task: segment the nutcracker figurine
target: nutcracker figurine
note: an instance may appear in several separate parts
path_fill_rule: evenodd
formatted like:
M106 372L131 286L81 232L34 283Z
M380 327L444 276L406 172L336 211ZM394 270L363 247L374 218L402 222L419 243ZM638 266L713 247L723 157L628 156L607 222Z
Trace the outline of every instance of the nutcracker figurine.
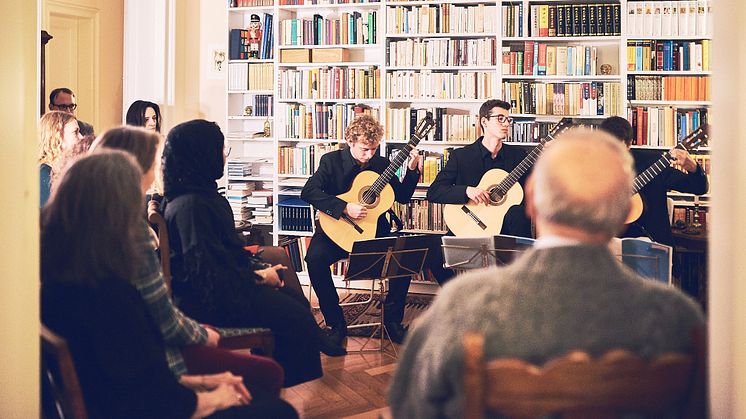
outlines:
M256 14L252 14L250 20L248 27L249 58L260 58L260 47L262 34L260 17Z

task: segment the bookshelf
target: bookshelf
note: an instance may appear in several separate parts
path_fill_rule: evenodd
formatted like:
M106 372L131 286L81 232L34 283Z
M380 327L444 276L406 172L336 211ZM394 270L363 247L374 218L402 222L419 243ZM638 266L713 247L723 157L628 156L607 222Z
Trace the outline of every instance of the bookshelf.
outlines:
M423 200L430 181L447 160L449 150L469 143L480 135L476 116L479 106L490 97L511 101L515 120L508 142L533 147L533 139L545 135L551 125L567 115L579 123L596 124L609 115L627 116L641 136L634 148L649 153L667 149L683 133L711 118L709 93L712 1L556 0L442 0L341 2L302 0L275 0L269 4L229 8L229 29L245 28L257 13L263 26L267 15L272 16L272 55L257 60L229 60L229 64L263 65L273 70L271 83L257 87L226 86L228 138L242 158L259 159L255 175L263 181L257 186L271 191L274 205L296 198L322 154L340 147L345 127L357 112L366 112L378 117L386 129L380 151L386 157L406 143L416 121L430 110L441 124L418 147L424 153L423 177L411 205L395 207L397 212L410 219L406 227L412 231L440 231L438 208ZM270 222L274 244L296 237L304 240L314 231L294 231L275 213ZM242 111L263 95L269 98L270 116L247 115ZM271 137L252 138L269 122ZM706 147L695 156L710 166ZM673 195L677 201L693 201L693 197ZM649 138L662 138L658 144ZM407 214L419 213L416 219Z

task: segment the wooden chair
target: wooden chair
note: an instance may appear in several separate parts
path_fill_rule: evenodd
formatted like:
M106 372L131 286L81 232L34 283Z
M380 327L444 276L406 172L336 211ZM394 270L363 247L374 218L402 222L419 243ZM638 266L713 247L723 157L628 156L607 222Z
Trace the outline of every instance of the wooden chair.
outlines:
M221 336L219 347L227 349L238 350L252 349L260 351L262 355L272 357L274 350L274 337L270 329L264 328L215 328ZM148 204L148 221L157 227L157 239L160 256L160 260L164 278L169 289L171 289L172 275L171 276L168 232L165 220L159 210L159 203L152 199Z
M41 375L42 397L42 411L44 419L61 419L65 418L78 419L84 419L88 417L82 393L72 358L66 341L55 334L42 324L40 333L41 341Z
M656 417L671 408L684 406L684 417L694 418L705 417L704 352L695 348L694 354L669 353L663 354L648 362L624 350L612 350L594 360L585 352L574 352L552 359L542 368L518 359L496 359L488 362L484 360L484 337L480 334L470 333L464 336L465 361L464 382L464 419L484 418L486 411L498 412L512 418L532 418L554 415L563 418L614 418L630 412Z

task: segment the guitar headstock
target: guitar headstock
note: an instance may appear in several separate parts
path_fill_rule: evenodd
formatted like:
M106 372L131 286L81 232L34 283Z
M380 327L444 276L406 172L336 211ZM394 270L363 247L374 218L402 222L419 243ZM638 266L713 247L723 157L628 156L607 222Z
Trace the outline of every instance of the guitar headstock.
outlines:
M680 146L687 150L692 150L697 148L701 146L707 146L709 142L710 132L710 124L703 124L695 130L688 134L685 138L680 141Z
M427 112L424 118L421 119L416 125L412 140L418 142L427 136L431 130L435 127L435 123L432 112Z
M545 139L545 141L550 141L573 126L574 125L571 118L564 117L557 124L552 127L549 133Z

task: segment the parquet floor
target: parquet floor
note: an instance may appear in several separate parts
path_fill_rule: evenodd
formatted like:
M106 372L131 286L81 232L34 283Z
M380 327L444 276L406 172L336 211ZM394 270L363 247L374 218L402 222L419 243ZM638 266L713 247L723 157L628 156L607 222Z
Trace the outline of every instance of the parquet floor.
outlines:
M328 357L322 354L322 363L324 370L324 376L311 382L298 385L283 391L282 397L294 406L303 419L320 418L344 418L367 419L390 418L386 397L388 385L393 375L397 360L387 353L373 352L357 353L352 351L362 345L363 338L348 337L348 355L341 357ZM367 346L378 346L378 341L374 341ZM395 345L399 351L399 345Z

